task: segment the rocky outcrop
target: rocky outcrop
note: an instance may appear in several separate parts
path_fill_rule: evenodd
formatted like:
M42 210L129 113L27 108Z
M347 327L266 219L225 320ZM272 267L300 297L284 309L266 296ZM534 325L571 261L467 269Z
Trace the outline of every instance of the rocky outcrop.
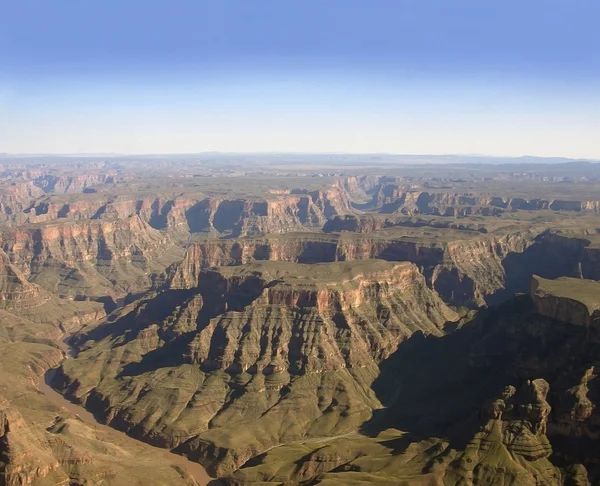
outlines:
M183 260L170 266L164 275L158 278L156 284L159 288L167 282L168 288L190 288L196 285L200 272L206 268L215 267L240 265L256 261L279 261L299 263L322 263L333 262L337 260L338 237L333 237L307 233L293 233L284 235L277 235L255 238L235 239L209 239L196 241L188 246Z
M107 220L72 222L68 224L51 224L36 226L28 226L6 231L0 236L0 243L11 264L30 281L61 297L80 299L99 298L109 296L118 297L148 286L151 272L162 270L181 254L166 234L152 228L135 216L125 220Z
M237 200L222 200L211 198L202 200L188 210L187 215L190 230L194 233L206 233L226 237L248 236L273 233L284 233L323 226L327 218L340 214L353 211L348 196L341 185L334 185L331 189L319 191L293 191L288 195L283 195L274 199L258 200L241 199Z
M535 244L536 240L526 233L515 233L507 236L467 240L448 243L445 249L443 262L434 268L432 276L432 287L448 302L481 306L486 305L486 297L506 288L511 282L507 282L506 259L511 255L522 255Z
M596 361L597 343L580 328L548 319L536 313L525 295L494 310L482 311L473 321L465 323L454 332L442 337L414 335L400 345L398 351L380 365L380 374L371 387L386 406L356 434L316 443L307 440L273 449L249 462L226 478L226 484L244 486L261 482L283 484L303 481L322 484L394 484L411 483L459 485L480 484L585 485L596 476L598 471L595 405L599 397L594 372L586 363ZM588 347L580 347L587 339Z
M0 308L17 309L39 305L49 298L46 296L41 297L41 290L38 286L31 284L19 270L12 265L6 253L0 250Z
M600 201L594 200L576 200L546 199L494 196L476 193L435 192L425 191L413 187L409 184L402 184L385 182L380 184L372 197L369 208L379 208L381 213L424 214L457 217L463 217L476 215L491 216L498 215L505 211L528 210L541 210L587 212L598 212L600 208Z
M371 233L384 229L397 227L416 228L428 228L445 229L484 233L488 232L484 224L471 222L462 220L451 220L437 219L439 220L387 216L371 214L357 216L353 215L337 216L327 221L323 228L323 232L328 233L344 232L344 231L356 233Z
M600 329L600 282L563 277L553 280L548 280L534 275L531 284L531 295L537 312L541 315L560 321L586 327L595 327Z
M67 194L70 193L84 193L90 190L96 186L105 185L110 185L116 182L118 175L117 171L104 171L101 173L96 173L76 175L64 175L42 174L33 179L33 183L42 190L47 193Z
M138 304L124 316L77 338L83 348L78 358L65 363L61 383L66 391L103 416L110 424L156 444L175 448L206 465L211 472L222 474L237 468L253 456L274 446L307 436L316 437L348 432L368 418L378 405L368 390L379 362L394 352L399 343L416 332L441 336L444 324L458 318L427 286L425 280L414 264L364 261L316 265L303 265L268 262L201 272L191 287L168 290ZM101 379L93 372L100 360L109 366ZM297 425L283 429L273 425L285 423L293 414ZM119 329L131 329L120 346ZM234 429L248 431L243 435L226 432Z
M491 484L501 476L503 484L559 484L560 471L548 460L553 450L545 433L552 406L546 401L550 387L544 379L527 380L518 390L512 386L507 386L500 397L487 403L482 413L483 418L486 422L450 467L445 476L449 484Z
M103 307L100 303L64 301L36 284L28 281L25 277L15 266L11 264L6 254L0 250L0 309L2 313L0 317L0 331L8 341L12 341L27 335L36 338L58 338L65 332L70 332L79 329L85 324L102 319L106 315Z
M359 200L365 198L381 184L394 179L389 177L368 175L369 176L351 176L345 177L342 181L343 186L353 200Z
M31 223L49 222L59 219L79 220L86 219L125 219L136 216L156 229L165 230L181 239L188 233L201 233L212 236L229 237L247 236L314 229L323 225L329 217L354 212L348 194L340 182L327 189L314 191L302 190L291 190L265 198L244 198L234 199L206 197L201 194L183 195L170 198L154 195L132 198L117 197L109 198L101 194L88 196L72 201L61 201L51 197L37 200L23 211L21 220Z
M154 195L146 195L138 197L108 197L101 194L80 196L76 199L63 200L51 197L41 198L24 211L28 223L45 223L63 219L70 220L105 219L128 219L138 215L142 221L157 229L167 229L172 233L176 233L185 226L184 231L188 232L186 214L187 210L197 202L198 198L182 196L171 198Z
M366 366L386 357L396 348L399 339L408 336L417 330L437 334L444 322L456 320L457 316L443 305L439 299L427 289L424 279L414 265L364 261L356 264L319 265L299 268L295 265L268 264L252 265L252 275L240 280L240 269L223 268L220 274L204 273L200 276L198 284L204 298L214 302L222 295L227 299L255 298L245 309L226 313L199 332L189 345L187 355L192 362L210 370L219 369L240 372L260 373L287 372L292 374L330 371L348 367ZM385 314L384 328L370 328L378 319L372 312L373 302L378 302L379 319ZM209 345L217 334L227 343L216 352ZM276 341L261 344L261 337L266 334L279 336ZM225 310L237 304L231 302L223 304ZM264 311L269 310L269 321L264 322ZM233 276L224 280L222 274ZM265 329L272 322L273 329ZM344 342L344 347L340 350L340 342ZM427 301L426 309L421 306ZM422 321L416 316L422 314ZM300 336L295 335L302 328Z
M20 272L9 263L5 255L0 251L0 260L4 261L0 268L0 342L9 342L18 341L27 337L38 339L58 339L66 332L71 332L79 329L85 324L102 319L106 315L103 304L88 302L77 302L63 300L44 290L38 285L28 282Z
M173 265L155 281L156 288L188 288L194 284L203 269L217 266L238 265L261 260L307 263L379 259L410 262L419 266L428 280L428 284L439 293L447 303L472 307L480 307L509 298L516 292L527 292L531 274L536 273L552 278L561 275L576 276L581 268L592 268L588 263L582 263L588 240L530 230L497 235L466 231L457 233L456 239L402 236L380 233L300 234L293 233L265 237L224 240L209 239L196 241L188 247L183 261Z
M583 249L583 255L581 261L581 277L593 280L600 280L600 245L597 243L589 243L591 244Z
M18 224L24 221L23 213L31 204L34 199L40 197L43 193L40 189L36 187L30 182L14 182L12 183L5 183L0 186L0 223L14 223Z
M50 445L42 433L36 433L28 427L20 413L11 407L0 410L0 481L8 486L36 484L43 480L54 481L57 485L70 479L61 471L59 461L52 455Z

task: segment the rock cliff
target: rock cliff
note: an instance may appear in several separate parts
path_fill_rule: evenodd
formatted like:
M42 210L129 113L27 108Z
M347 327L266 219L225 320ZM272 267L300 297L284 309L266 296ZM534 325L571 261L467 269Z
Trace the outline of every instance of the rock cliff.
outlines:
M133 435L164 446L173 447L206 465L209 470L221 475L239 467L249 459L274 446L307 437L315 437L347 433L367 419L379 405L369 391L369 384L376 376L378 363L394 352L399 343L416 332L441 336L445 322L457 320L457 315L442 303L413 264L364 261L314 265L300 265L272 262L200 272L192 287L167 290L128 309L122 317L78 337L82 350L78 358L65 363L60 382L69 395L83 401L87 407L106 417L107 422ZM102 360L108 367L101 378L95 371ZM124 340L118 329L130 328ZM229 434L234 429L245 433Z
M192 486L198 484L184 470L173 464L161 452L142 443L136 443L114 431L101 428L84 423L82 419L49 401L37 388L37 382L48 369L58 365L63 355L57 348L38 342L0 343L0 365L3 371L0 378L0 484L11 486L33 485L48 486L63 484L113 484L117 486L178 484ZM133 460L137 467L132 467Z
M546 435L547 423L552 408L547 401L550 386L544 379L527 380L518 390L512 385L507 386L499 397L488 401L481 414L484 424L467 445L465 449L449 467L445 475L445 482L452 484L491 484L500 479L505 484L560 484L561 474L559 470L549 459L552 452L552 447Z
M76 175L58 175L46 173L33 178L33 183L42 190L47 193L67 194L68 193L82 193L97 186L114 184L118 178L118 171L104 171L101 173L92 173Z
M441 190L435 191L424 191L420 186L415 187L407 181L401 183L382 180L376 187L368 204L356 207L364 207L370 209L379 209L381 213L423 214L457 217L464 217L477 215L490 216L498 215L504 212L521 210L532 211L546 210L557 211L592 212L600 212L600 200L572 200L510 197L469 192L461 193Z
M585 327L600 327L600 282L564 277L553 280L548 280L534 275L531 284L531 294L537 312L541 315L565 322Z
M181 238L190 233L201 233L212 236L227 237L249 236L320 228L332 216L354 212L344 188L336 185L329 189L317 191L293 191L287 194L276 194L266 199L251 198L225 199L194 194L177 196L171 198L157 195L150 195L137 198L115 197L107 198L103 195L90 195L72 200L62 201L51 198L40 198L28 207L24 205L17 223L41 223L64 219L72 220L93 219L126 219L137 215L143 221L156 229L165 230Z
M33 200L43 195L43 191L30 182L14 182L10 183L5 183L0 185L0 223L22 223L25 219L24 212L30 205Z
M173 244L168 235L152 228L135 216L125 220L80 221L67 224L48 224L37 226L28 226L5 230L0 236L0 244L11 265L30 281L61 297L76 299L97 299L107 297L118 298L149 286L151 272L163 270L167 265L180 258L181 250Z
M429 234L418 236L394 232L310 234L294 233L261 237L225 240L209 239L196 241L188 247L183 261L172 265L155 282L155 287L188 288L194 285L202 269L218 266L237 265L263 260L308 263L378 259L410 262L418 265L430 285L449 304L480 307L509 298L516 292L527 292L531 274L536 273L552 278L560 275L577 276L583 268L584 274L596 271L595 261L589 257L595 253L586 253L590 241L584 238L569 237L533 229L527 231L515 230L506 234L485 234L475 231L432 229Z
M372 388L384 406L352 436L317 442L306 440L271 450L249 462L225 479L227 485L245 486L260 481L270 485L302 481L323 484L389 484L402 483L462 485L486 484L587 485L596 481L600 473L597 406L600 401L597 372L600 335L597 328L588 328L539 313L537 305L529 296L520 296L494 309L485 310L460 322L456 331L443 336L414 334L400 344L396 352L382 362Z

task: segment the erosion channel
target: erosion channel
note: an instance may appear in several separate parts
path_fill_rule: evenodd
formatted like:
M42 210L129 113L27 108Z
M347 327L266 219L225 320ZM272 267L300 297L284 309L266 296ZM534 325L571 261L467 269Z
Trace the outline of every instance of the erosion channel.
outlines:
M119 431L99 422L94 415L81 406L69 401L50 386L56 369L50 369L40 381L38 385L39 390L53 403L64 408L75 415L85 423L93 425L99 428L119 432ZM163 454L176 465L181 466L196 480L199 485L203 485L220 486L220 481L211 479L200 464L188 460L183 456L173 453L166 449L155 447L156 450ZM66 339L57 343L64 353L64 359L68 359L72 357L76 356L76 351L68 344L68 340ZM128 440L137 441L123 433L121 433Z

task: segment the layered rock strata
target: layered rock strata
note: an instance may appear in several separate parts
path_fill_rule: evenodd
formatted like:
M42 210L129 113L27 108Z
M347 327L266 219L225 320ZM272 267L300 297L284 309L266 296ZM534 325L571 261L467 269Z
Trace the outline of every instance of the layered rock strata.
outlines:
M462 193L425 191L413 188L406 184L402 185L395 183L381 183L375 191L370 202L366 207L370 209L378 208L382 213L400 213L408 215L417 214L426 214L442 216L463 217L478 215L489 216L499 215L504 212L521 210L532 211L546 210L557 211L590 212L600 212L600 200L575 200L526 198L472 193Z
M564 277L553 280L544 279L534 275L531 286L531 294L537 312L541 315L580 326L600 328L600 282Z
M183 261L168 268L165 274L156 279L155 287L184 288L193 285L202 269L219 266L244 264L254 261L282 261L305 263L382 259L390 261L408 261L419 266L432 288L449 304L480 307L509 298L516 292L527 292L531 273L538 273L546 277L586 275L596 271L595 260L589 255L596 255L588 250L590 240L534 230L495 235L469 231L456 231L449 236L444 230L436 229L437 234L430 238L405 236L386 232L314 235L295 233L277 236L231 240L203 240L194 242L188 247Z
M6 259L29 281L61 297L73 299L97 299L109 296L115 298L149 287L151 273L162 270L181 256L181 251L166 234L152 228L135 216L126 220L81 221L76 223L33 226L4 231L0 237L0 243Z
M68 394L84 403L91 410L106 417L107 422L135 436L164 446L173 447L200 462L217 475L232 471L252 457L276 445L304 438L348 433L367 419L379 404L368 388L377 373L377 364L391 354L401 342L416 331L441 336L444 324L458 318L427 286L417 268L409 263L362 261L307 266L273 262L201 272L191 287L168 290L127 309L119 320L107 323L77 338L83 348L78 358L65 363L61 383ZM123 336L118 329L131 329ZM95 371L103 367L102 377Z
M587 485L596 481L600 473L600 439L598 435L600 392L597 376L600 332L596 327L586 327L538 305L539 289L533 284L531 296L520 296L496 308L478 312L473 319L461 322L455 331L441 337L416 334L399 345L398 350L382 363L372 388L385 406L354 435L315 443L307 440L273 449L249 462L225 479L228 485L244 486L260 482L273 485L300 482L324 484L390 484L401 483L462 485L477 484ZM545 295L560 299L569 282L559 279L550 283L543 282ZM584 281L580 285L594 289L596 282ZM572 297L586 306L585 298Z

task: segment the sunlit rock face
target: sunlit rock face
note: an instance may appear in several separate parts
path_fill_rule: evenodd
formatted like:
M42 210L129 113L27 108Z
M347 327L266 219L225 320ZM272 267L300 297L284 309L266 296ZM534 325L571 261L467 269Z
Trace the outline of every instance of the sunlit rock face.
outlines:
M233 470L259 452L301 436L348 431L370 417L372 410L380 406L368 385L377 375L378 363L394 352L398 344L416 332L426 335L442 335L445 324L458 318L427 285L415 264L369 261L308 265L279 262L265 262L200 271L195 281L173 275L172 287L139 303L117 321L78 337L84 349L90 344L90 349L65 365L62 381L66 391L106 418L109 423L158 444L179 448L192 456L200 456L209 469L220 474ZM232 427L248 429L249 434L232 442L222 432ZM109 359L111 371L99 380L94 371L99 361ZM294 413L298 426L276 430L272 426ZM114 328L129 328L125 341L110 332Z

